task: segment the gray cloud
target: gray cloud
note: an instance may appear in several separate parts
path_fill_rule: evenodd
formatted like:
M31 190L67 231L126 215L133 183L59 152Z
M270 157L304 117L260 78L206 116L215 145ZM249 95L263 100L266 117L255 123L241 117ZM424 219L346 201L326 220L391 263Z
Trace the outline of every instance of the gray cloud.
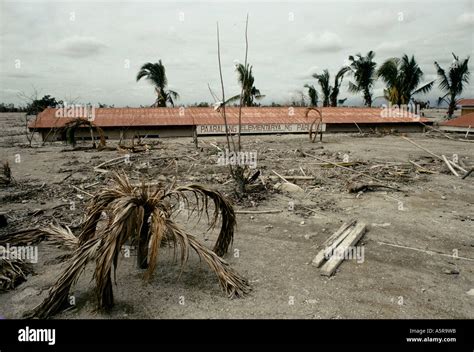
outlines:
M452 60L451 51L463 57L473 54L472 33L472 2L467 0L461 0L453 7L450 0L437 1L435 7L428 1L419 3L396 0L379 2L349 1L246 2L236 1L221 2L203 1L173 3L169 1L154 2L138 1L115 2L55 1L44 0L39 3L28 1L0 2L0 86L2 98L17 103L13 94L7 96L5 90L29 92L33 84L43 93L53 95L62 100L66 96L79 96L85 102L135 106L150 105L155 99L152 86L146 81L135 82L136 72L143 63L163 60L171 87L181 94L180 104L212 100L207 87L208 82L218 93L220 86L216 50L216 21L220 22L223 72L227 95L238 94L239 88L234 68L234 60L243 61L245 16L249 12L249 62L253 65L256 85L266 97L264 103L288 101L290 93L303 90L304 83L317 85L311 74L328 69L332 76L343 65L348 56L373 50L377 53L375 59L379 65L389 57L414 54L428 80L435 75L433 61L439 61L446 69ZM349 97L348 104L358 104L362 102L361 96L348 93L346 78L341 89L341 97ZM436 87L426 98L436 99L440 94ZM375 88L377 92L383 92L383 83L378 81ZM21 70L14 68L17 59L21 60ZM473 95L471 83L464 95ZM403 12L403 21L398 21L399 12ZM69 19L74 11L74 20Z
M52 49L59 54L73 58L83 58L87 57L94 56L102 52L107 46L105 44L93 37L88 37L75 35L61 40Z
M466 12L457 17L456 22L461 26L470 28L472 30L474 26L474 12Z
M323 33L317 34L313 32L308 33L302 40L302 44L305 51L310 52L337 52L344 48L343 47L342 40L338 34L328 31L324 31Z

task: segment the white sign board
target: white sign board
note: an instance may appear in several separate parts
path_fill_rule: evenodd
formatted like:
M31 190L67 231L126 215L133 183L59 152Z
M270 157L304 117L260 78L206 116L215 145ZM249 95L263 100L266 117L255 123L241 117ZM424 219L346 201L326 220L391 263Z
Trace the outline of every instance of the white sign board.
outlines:
M309 131L310 124L304 123L282 124L275 123L277 124L242 124L241 129L241 134L269 134L292 133L308 133ZM225 125L200 125L196 126L198 135L214 135L225 134ZM238 132L238 125L229 125L228 127L230 133L234 134ZM322 127L322 131L326 131L326 126L323 122Z

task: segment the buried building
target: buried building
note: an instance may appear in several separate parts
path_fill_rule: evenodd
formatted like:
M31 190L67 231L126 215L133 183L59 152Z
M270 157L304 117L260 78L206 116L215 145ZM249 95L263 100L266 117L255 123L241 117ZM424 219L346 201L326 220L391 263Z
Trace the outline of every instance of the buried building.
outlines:
M225 126L221 112L205 107L176 108L96 108L94 115L90 120L95 126L100 127L107 139L127 139L145 137L151 138L182 137L190 137L194 135L221 135L225 133ZM364 108L330 107L322 109L322 130L328 132L357 132L361 131L394 132L422 132L425 124L431 124L430 120L412 114L386 117L381 115L381 108ZM242 134L264 134L307 133L317 114L303 107L244 107L242 111ZM52 141L65 139L58 131L75 118L58 116L57 109L49 108L39 114L36 119L29 124L30 131L37 131L41 134L44 141ZM236 133L238 128L239 107L226 107L226 115L230 133ZM76 138L81 139L91 139L90 128L82 127L76 131Z

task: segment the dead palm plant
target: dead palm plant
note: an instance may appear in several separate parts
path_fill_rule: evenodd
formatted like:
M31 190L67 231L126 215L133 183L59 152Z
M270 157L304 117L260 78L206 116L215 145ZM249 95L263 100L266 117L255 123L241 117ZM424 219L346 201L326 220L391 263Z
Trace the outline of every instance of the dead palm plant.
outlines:
M94 149L96 146L93 132L94 128L98 134L100 139L99 148L105 147L106 141L104 133L102 129L98 126L97 126L91 121L85 118L75 118L64 125L60 130L65 136L66 142L70 144L74 147L76 146L76 142L75 135L77 129L84 126L89 127L91 137Z
M320 134L320 140L322 143L323 131L323 126L322 109L315 108L313 107L309 107L311 108L307 108L305 113L305 117L308 118L311 111L315 111L318 115L314 119L310 125L309 132L309 139L311 143L314 143L317 137L318 133ZM314 126L314 131L313 129Z
M114 185L105 188L93 198L88 208L82 230L79 236L79 246L70 260L69 264L50 291L49 297L34 310L33 316L45 318L58 312L66 304L71 286L75 283L88 262L95 260L96 264L94 275L99 309L113 307L112 277L112 266L116 272L121 247L128 243L138 243L138 263L141 268L148 268L145 274L145 279L150 279L156 266L160 247L163 242L174 244L175 259L178 246L180 250L180 260L182 267L187 262L190 248L215 271L221 286L229 297L240 297L251 291L247 281L232 269L227 262L218 256L225 254L233 239L233 233L236 222L233 208L229 201L217 191L211 190L198 185L190 185L177 187L173 184L167 187L160 183L156 185L132 185L126 175L116 173L113 177ZM212 251L201 244L174 221L177 205L180 201L197 214L199 220L205 213L211 229L217 225L219 214L222 218L221 229L216 243ZM107 218L105 226L100 226L101 217L104 212ZM214 213L210 216L209 211L210 201L214 203Z

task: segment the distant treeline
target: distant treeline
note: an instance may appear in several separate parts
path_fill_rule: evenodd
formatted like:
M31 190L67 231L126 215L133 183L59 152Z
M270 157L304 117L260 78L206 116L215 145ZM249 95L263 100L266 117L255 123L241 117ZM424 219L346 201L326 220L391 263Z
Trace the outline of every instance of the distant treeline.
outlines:
M10 103L0 103L0 112L26 112L27 110L28 109L24 106L15 106L14 104Z

